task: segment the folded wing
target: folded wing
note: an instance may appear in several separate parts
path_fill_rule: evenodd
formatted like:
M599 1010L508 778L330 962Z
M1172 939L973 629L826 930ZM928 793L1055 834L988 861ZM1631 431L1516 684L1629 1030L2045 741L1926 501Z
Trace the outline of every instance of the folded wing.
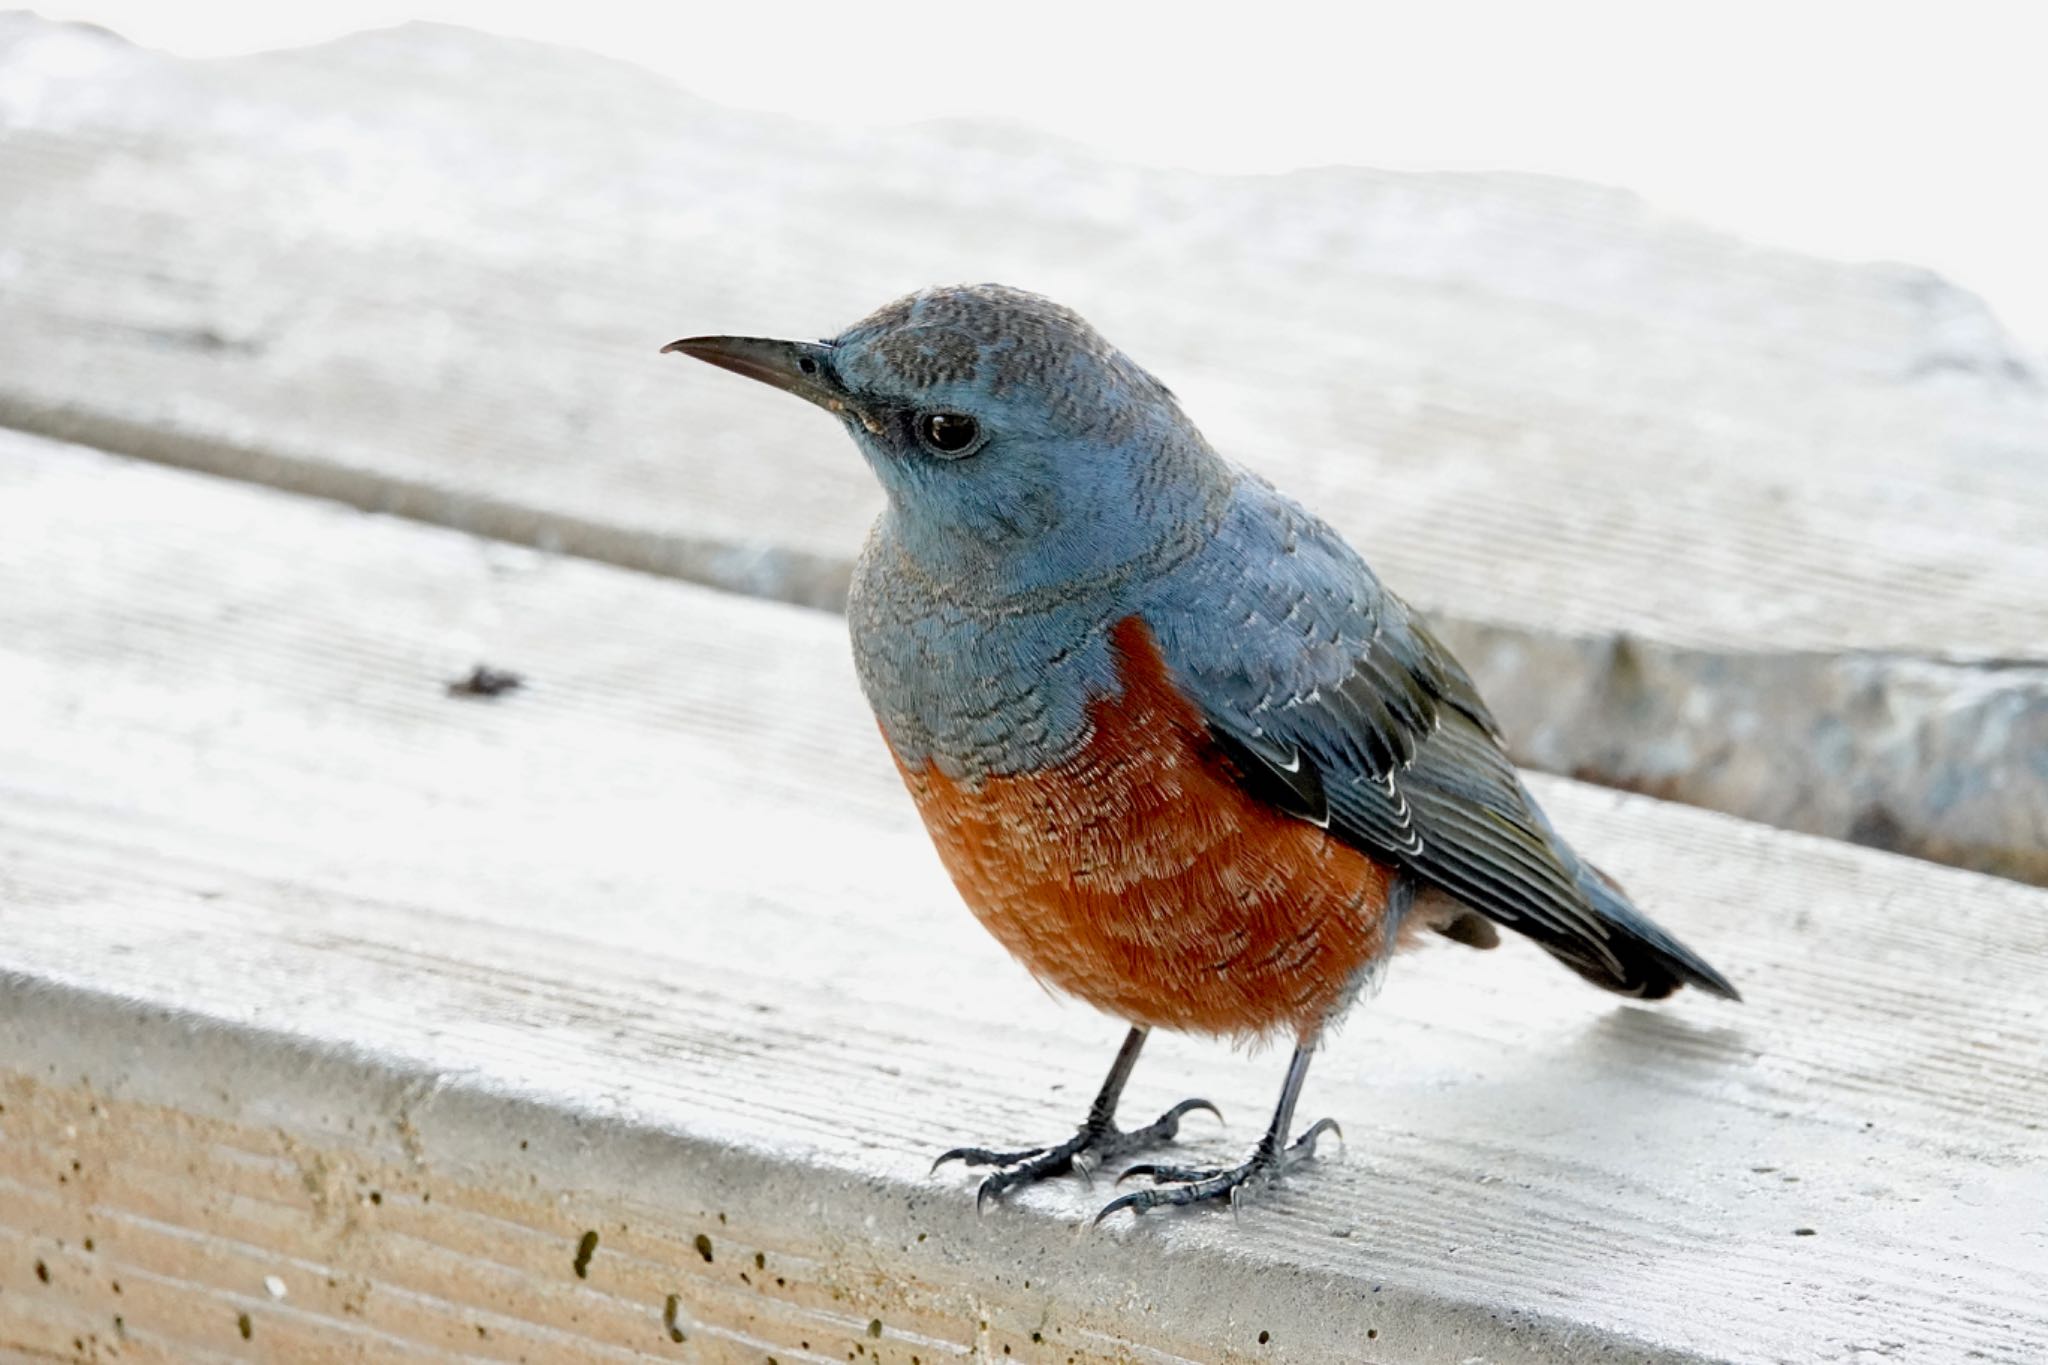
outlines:
M1569 850L1523 786L1470 677L1431 632L1329 528L1271 489L1248 479L1237 508L1210 552L1187 564L1183 583L1169 584L1150 615L1170 667L1253 792L1377 858L1394 863L1489 918L1528 936L1585 978L1614 991L1655 998L1688 983L1731 998L1736 992L1716 971L1636 910L1616 885Z

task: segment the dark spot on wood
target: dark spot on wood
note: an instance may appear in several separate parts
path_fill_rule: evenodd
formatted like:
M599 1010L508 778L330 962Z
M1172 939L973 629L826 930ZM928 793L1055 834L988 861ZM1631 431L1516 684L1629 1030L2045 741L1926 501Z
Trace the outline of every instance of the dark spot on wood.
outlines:
M381 1191L373 1190L369 1192L369 1200L374 1205L381 1205L383 1198Z
M1817 1229L1810 1227L1800 1227L1794 1229L1794 1235L1801 1237L1808 1237L1817 1235Z
M39 1281L46 1285L50 1283L51 1277L46 1263L39 1258L34 1265L35 1273Z
M706 1263L712 1263L714 1259L713 1243L707 1234L699 1233L694 1240L695 1248Z
M142 337L162 348L195 351L203 354L252 356L261 352L264 346L257 339L232 337L211 326L137 329Z
M1263 1330L1259 1333L1257 1340L1260 1345L1265 1345L1269 1343L1270 1339L1270 1335L1269 1331Z
M883 1325L879 1319L871 1319L867 1328L867 1334L870 1338L879 1339L883 1331Z
M666 1298L663 1311L663 1325L671 1341L681 1343L687 1340L686 1333L677 1325L680 1312L680 1296L671 1292Z
M522 674L478 663L466 677L450 681L446 685L447 694L453 697L493 698L518 689L525 684Z
M253 1335L253 1325L250 1315L245 1312L238 1315L237 1326L241 1337L245 1340L251 1339Z
M761 1252L757 1251L754 1257L754 1263L757 1270L765 1270L765 1254Z
M1379 1334L1377 1328L1368 1328L1367 1335L1368 1340L1375 1340Z
M573 1265L576 1276L580 1279L587 1279L590 1262L599 1244L599 1235L595 1229L585 1231L579 1240Z

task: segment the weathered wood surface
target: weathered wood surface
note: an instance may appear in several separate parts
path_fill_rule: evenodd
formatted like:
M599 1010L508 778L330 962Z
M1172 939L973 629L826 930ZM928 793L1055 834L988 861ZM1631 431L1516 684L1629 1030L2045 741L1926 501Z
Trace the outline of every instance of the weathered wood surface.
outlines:
M1075 1118L1118 1036L1117 1025L1046 999L971 921L945 884L856 695L837 619L31 439L0 435L0 1345L119 1359L937 1360L2038 1362L2048 1350L2048 1140L2038 1083L2048 1066L2048 892L1552 779L1539 785L1558 822L1741 984L1750 1003L1630 1007L1582 987L1532 949L1428 951L1406 961L1317 1063L1305 1107L1343 1120L1350 1147L1244 1213L1076 1231L1107 1193L1062 1183L976 1219L970 1184L925 1167L952 1140L1055 1135ZM1281 1059L1162 1037L1136 1074L1134 1108L1209 1092L1231 1120L1188 1146L1223 1157L1256 1135ZM529 686L488 704L444 693L478 658L527 673Z
M1812 261L1665 219L1625 194L1549 180L1336 171L1235 180L1117 166L1015 131L945 125L871 134L715 108L631 67L451 30L409 29L241 61L187 63L15 15L0 19L0 422L752 592L831 605L878 496L856 458L817 415L653 353L681 331L828 332L905 288L958 278L1003 278L1067 298L1172 382L1215 440L1327 513L1468 652L1525 760L1559 771L2043 882L2048 863L2048 393L1979 304L1921 271Z

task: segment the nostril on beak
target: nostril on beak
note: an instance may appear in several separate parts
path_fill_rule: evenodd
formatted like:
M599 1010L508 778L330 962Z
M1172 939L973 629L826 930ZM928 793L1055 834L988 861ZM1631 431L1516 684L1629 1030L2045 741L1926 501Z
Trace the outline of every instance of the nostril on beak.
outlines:
M816 375L818 368L817 362L809 356L802 356L797 363L801 372L807 376Z

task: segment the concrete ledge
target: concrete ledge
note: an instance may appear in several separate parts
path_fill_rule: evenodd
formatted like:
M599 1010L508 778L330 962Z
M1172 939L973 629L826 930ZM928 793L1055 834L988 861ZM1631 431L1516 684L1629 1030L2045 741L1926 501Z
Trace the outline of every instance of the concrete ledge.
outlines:
M0 977L0 1044L37 1067L0 1069L7 1142L0 1147L0 1327L6 1343L54 1352L85 1339L88 1358L329 1360L355 1357L584 1360L1076 1360L1696 1360L1698 1355L1605 1336L1544 1307L1485 1306L1413 1293L1375 1293L1313 1245L1305 1257L1274 1258L1260 1236L1214 1236L1176 1252L1083 1233L1066 1218L1013 1212L978 1220L970 1191L835 1155L706 1138L686 1087L606 1096L573 1073L575 1059L611 1068L619 1055L513 1052L450 1076L442 1048L387 1052L394 1029L372 1025L373 1044L320 1044L178 1011ZM375 998L418 989L440 996L439 970L393 972L384 966ZM405 1021L461 1026L452 998ZM523 984L603 1003L560 977ZM778 1135L801 1143L825 1113ZM762 1095L768 1113L801 1097ZM1310 1189L1289 1196L1309 1217Z
M1218 444L1302 495L1360 543L1389 582L1478 648L1473 663L1528 763L1784 824L2040 881L2048 778L2027 744L2047 726L2048 392L1978 302L1920 271L1825 262L1756 247L1667 218L1620 192L1542 179L1331 172L1234 180L1114 166L1012 131L942 125L867 135L715 108L631 67L452 30L412 28L234 62L183 62L23 15L0 22L0 423L737 590L829 607L878 498L863 469L824 423L653 354L680 331L818 332L935 279L1000 277L1066 297L1172 382ZM1632 650L1660 692L1626 722L1551 701L1630 689L1612 662Z
M957 906L857 699L837 620L17 436L0 435L0 946L0 1347L121 1359L541 1358L1166 1360L1404 1362L2039 1360L2048 1336L2036 1280L2048 1218L2048 1141L2034 1088L2047 1067L2048 893L1552 779L1540 792L1563 828L1741 983L1751 1003L1628 1007L1580 986L1531 949L1416 954L1317 1061L1306 1107L1342 1119L1350 1145L1244 1213L1078 1231L1105 1194L1062 1183L975 1218L970 1184L925 1168L953 1140L1047 1137L1071 1124L1120 1030L1044 997ZM1199 1160L1249 1143L1276 1087L1280 1059L1163 1037L1136 1074L1134 1109L1208 1092L1231 1121L1184 1144ZM480 658L527 674L528 686L490 703L448 697L443 684Z

